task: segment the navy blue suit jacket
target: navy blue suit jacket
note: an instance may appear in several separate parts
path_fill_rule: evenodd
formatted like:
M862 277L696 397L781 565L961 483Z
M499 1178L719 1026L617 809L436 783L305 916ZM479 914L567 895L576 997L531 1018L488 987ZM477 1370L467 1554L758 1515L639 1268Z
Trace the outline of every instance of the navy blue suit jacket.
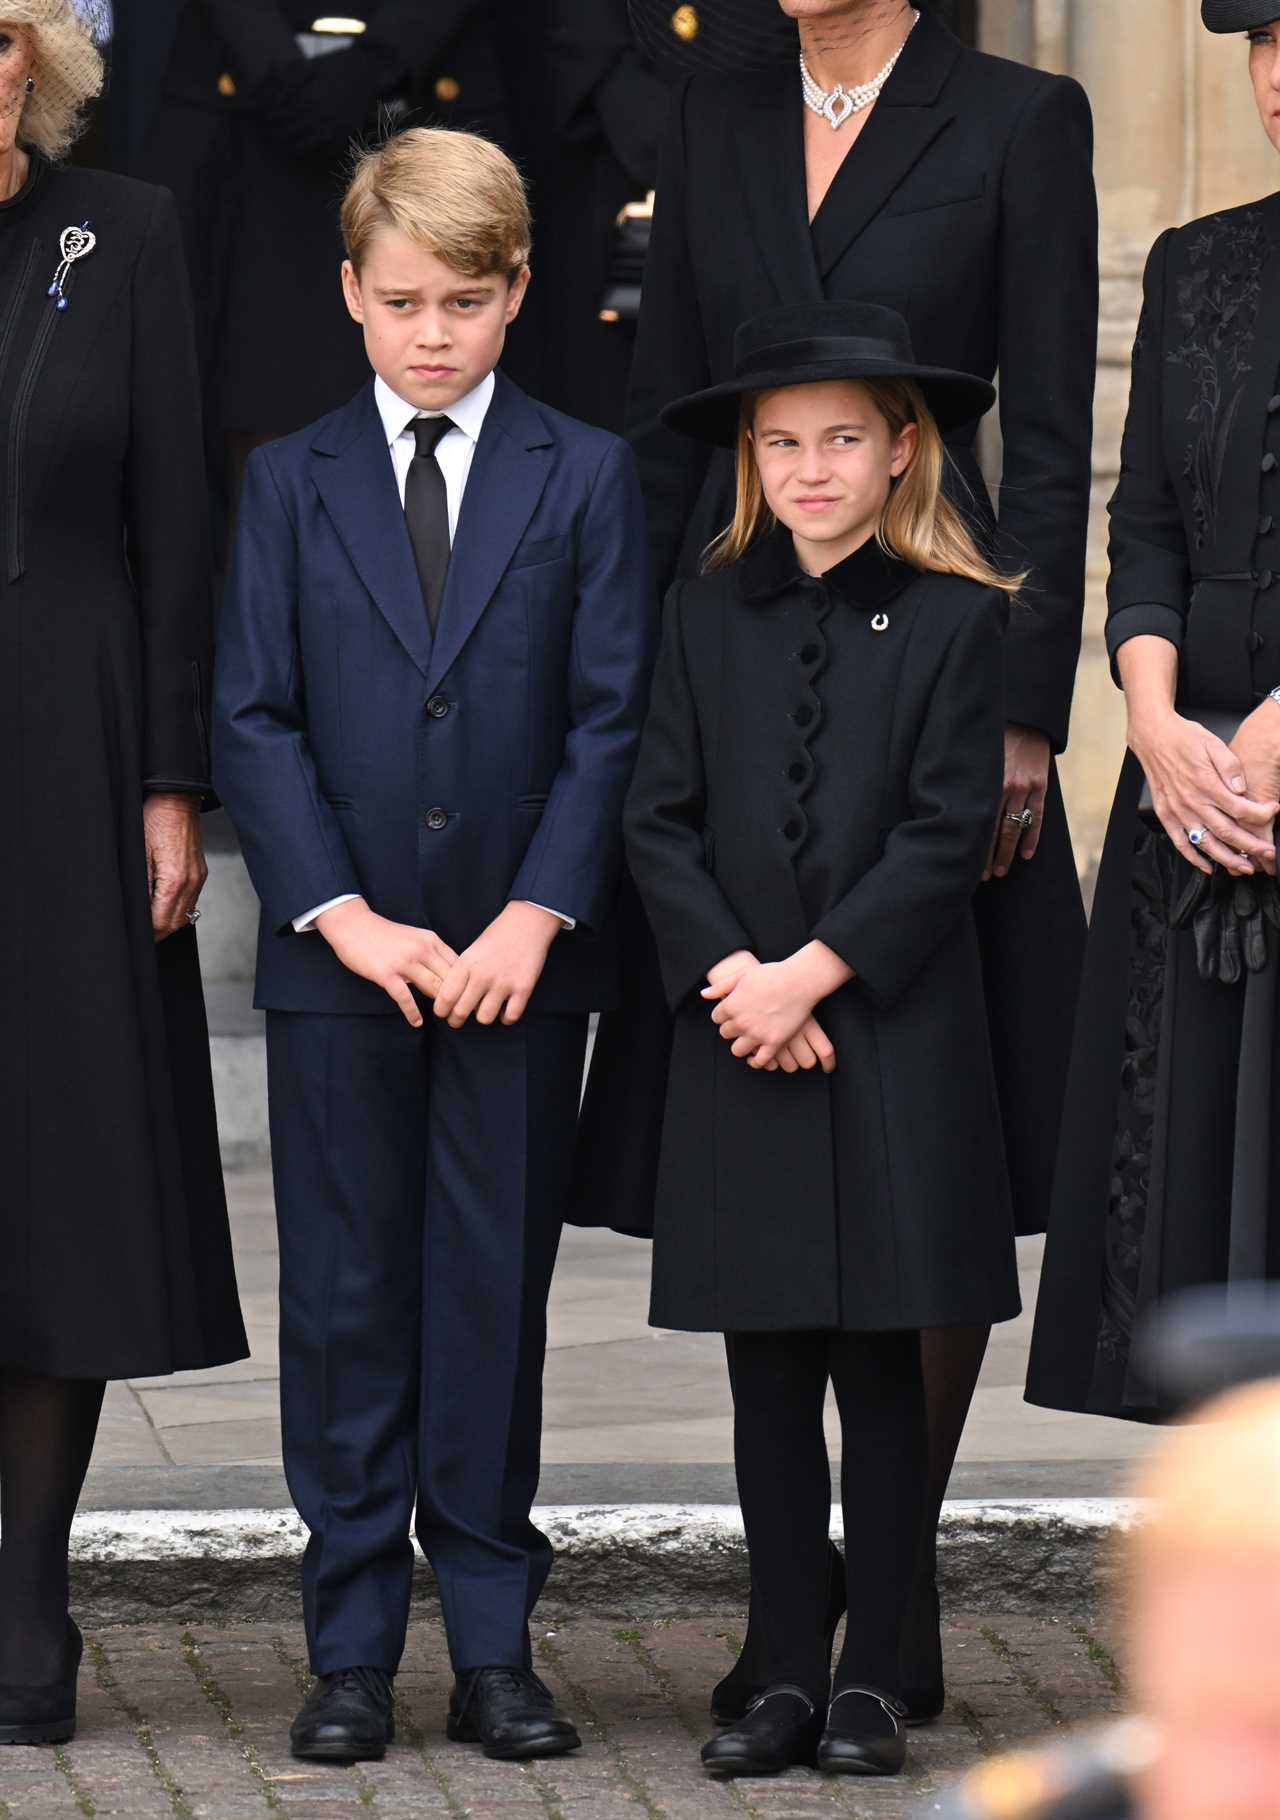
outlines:
M303 431L257 450L248 465L216 669L213 741L216 785L235 822L262 907L255 1003L273 1010L399 1014L383 991L343 969L319 934L295 935L292 920L340 893L361 893L382 916L434 929L460 951L513 899L530 899L577 919L578 930L558 936L530 1008L550 1013L608 1007L617 995L617 959L610 929L621 864L621 813L644 715L657 619L633 457L621 440L536 404L500 374L467 480L437 632L433 641L385 435L370 383L350 404Z

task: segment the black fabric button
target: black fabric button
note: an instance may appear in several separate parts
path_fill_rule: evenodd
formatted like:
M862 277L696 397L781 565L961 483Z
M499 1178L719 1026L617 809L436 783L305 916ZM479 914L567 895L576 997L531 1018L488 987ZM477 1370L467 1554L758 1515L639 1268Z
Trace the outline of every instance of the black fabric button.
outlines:
M1278 464L1277 457L1273 452L1268 451L1264 456L1260 464L1261 470L1264 474L1270 474L1275 470Z
M1270 514L1264 514L1259 518L1257 526L1257 534L1263 536L1267 535L1274 529L1274 517Z
M816 663L821 655L820 647L815 644L810 643L801 648L798 654L798 658L803 664L808 665Z
M790 819L783 825L782 832L785 838L790 841L795 841L799 839L803 831L803 826L797 819Z
M1275 578L1273 572L1269 569L1263 569L1257 573L1256 578L1257 585L1259 589L1267 589L1272 586Z
M791 782L798 785L804 782L807 776L807 768L802 762L794 762L787 768L786 775Z
M447 717L451 710L451 705L447 698L441 695L435 695L427 701L426 707L429 717L439 720Z
M1265 642L1263 635L1255 631L1250 634L1247 642L1250 653L1256 655L1264 648Z
M447 827L449 818L447 813L442 807L434 807L426 814L425 821L427 828L433 831L441 831Z
M1272 396L1268 402L1267 409L1269 414L1274 414L1280 410L1280 394Z
M812 707L806 704L802 704L794 710L792 718L797 726L803 728L808 726L814 720L814 711Z

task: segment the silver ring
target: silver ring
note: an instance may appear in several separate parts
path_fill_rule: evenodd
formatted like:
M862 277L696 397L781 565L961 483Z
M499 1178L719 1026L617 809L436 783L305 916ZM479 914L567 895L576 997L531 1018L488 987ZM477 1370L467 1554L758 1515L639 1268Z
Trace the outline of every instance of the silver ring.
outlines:
M1208 833L1207 829L1202 826L1198 826L1187 829L1187 835L1188 841L1193 847L1198 848L1203 844L1207 837Z
M1025 808L1021 813L1010 813L1006 815L1007 822L1018 826L1025 831L1031 827L1035 819L1034 814L1029 808Z
M199 921L202 913L198 907L188 910L185 914L187 922L193 925Z

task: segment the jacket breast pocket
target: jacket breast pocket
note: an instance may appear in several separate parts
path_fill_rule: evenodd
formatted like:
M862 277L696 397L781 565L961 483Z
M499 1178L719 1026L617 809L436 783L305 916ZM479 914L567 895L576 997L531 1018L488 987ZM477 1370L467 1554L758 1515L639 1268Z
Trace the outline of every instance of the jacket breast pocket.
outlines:
M519 546L509 565L508 573L557 561L568 555L569 543L567 534L555 537L527 540Z
M930 212L978 201L985 195L986 176L983 172L976 177L971 175L954 182L948 187L927 193L909 190L883 211L884 218L893 218Z

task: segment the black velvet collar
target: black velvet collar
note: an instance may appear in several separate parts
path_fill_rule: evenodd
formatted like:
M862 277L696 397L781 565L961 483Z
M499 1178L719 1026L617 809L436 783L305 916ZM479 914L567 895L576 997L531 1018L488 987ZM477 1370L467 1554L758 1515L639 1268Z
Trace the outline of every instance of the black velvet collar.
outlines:
M873 536L855 552L816 578L854 606L876 610L895 597L916 578L919 572L899 559L888 555ZM790 532L778 525L754 544L736 566L736 581L741 598L752 603L766 602L790 587L814 581L799 566Z

